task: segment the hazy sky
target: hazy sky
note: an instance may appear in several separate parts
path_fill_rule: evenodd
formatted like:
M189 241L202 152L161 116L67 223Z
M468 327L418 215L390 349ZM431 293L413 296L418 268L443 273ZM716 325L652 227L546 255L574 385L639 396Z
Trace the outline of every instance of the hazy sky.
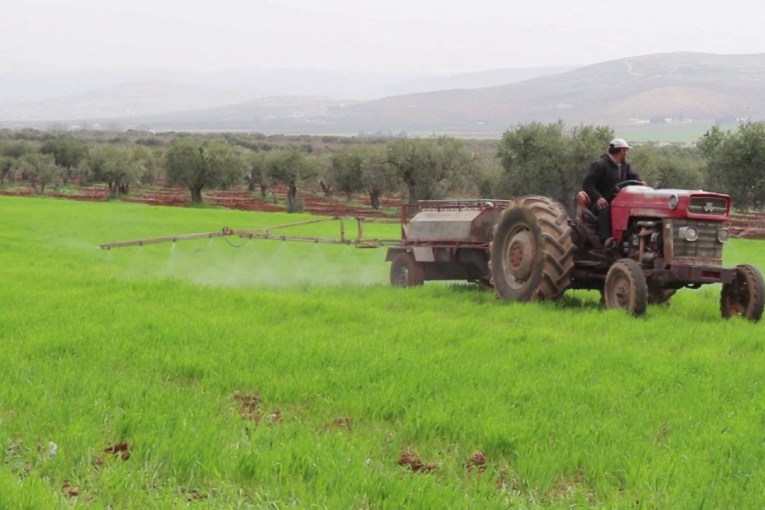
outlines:
M341 70L462 72L500 68L593 63L627 56L676 51L696 51L716 53L765 53L765 0L647 0L628 2L597 0L467 0L456 2L438 0L128 0L6 0L0 11L0 72L84 69L164 68L198 70L237 68L323 68Z

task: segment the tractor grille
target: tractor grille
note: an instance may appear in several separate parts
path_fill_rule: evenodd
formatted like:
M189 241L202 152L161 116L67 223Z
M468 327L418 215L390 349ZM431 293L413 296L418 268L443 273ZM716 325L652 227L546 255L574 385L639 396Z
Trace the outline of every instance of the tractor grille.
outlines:
M717 222L694 220L686 220L676 220L672 222L674 254L677 257L701 258L706 259L722 259L722 254L723 244L718 241L718 230L724 227L723 223ZM694 227L698 233L698 240L691 242L687 241L680 236L680 229L685 226Z
M726 215L728 204L727 200L723 198L697 197L691 197L688 207L688 211L693 214L706 215L722 216Z

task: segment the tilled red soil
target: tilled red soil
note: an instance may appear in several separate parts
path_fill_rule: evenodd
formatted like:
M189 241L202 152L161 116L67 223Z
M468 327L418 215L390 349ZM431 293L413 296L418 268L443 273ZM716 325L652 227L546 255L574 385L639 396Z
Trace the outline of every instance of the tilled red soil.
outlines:
M748 213L740 213L732 215L728 223L728 227L731 233L734 237L738 237L754 239L765 239L765 212L750 212Z
M262 197L259 191L251 192L244 190L217 190L204 193L204 201L209 204L232 209L251 211L272 212L285 212L286 188L276 186L271 188L267 197ZM364 197L354 197L355 202L349 202L343 197L328 197L312 194L298 195L303 204L304 211L313 214L331 216L353 216L386 217L395 216L388 211L398 208L399 200L394 197L387 197L381 201L383 206L388 212L358 205ZM189 191L183 188L152 188L133 191L128 195L119 197L122 201L152 205L173 206L182 206L190 203ZM88 201L106 201L109 197L108 187L102 186L81 186L67 192L46 191L46 196L65 199ZM17 196L33 196L36 192L30 187L20 187L14 189L0 190L0 195Z

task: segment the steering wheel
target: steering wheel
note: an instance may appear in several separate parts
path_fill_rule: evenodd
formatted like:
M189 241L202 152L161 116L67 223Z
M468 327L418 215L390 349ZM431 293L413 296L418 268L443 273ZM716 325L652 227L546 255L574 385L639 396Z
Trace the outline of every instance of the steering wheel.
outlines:
M625 187L630 186L639 185L643 185L643 182L638 180L625 180L615 185L610 196L614 196Z

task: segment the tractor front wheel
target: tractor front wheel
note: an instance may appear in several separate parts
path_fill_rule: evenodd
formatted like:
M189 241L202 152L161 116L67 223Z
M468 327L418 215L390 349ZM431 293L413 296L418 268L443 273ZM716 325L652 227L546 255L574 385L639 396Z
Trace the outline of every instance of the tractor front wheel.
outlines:
M642 269L638 263L631 259L620 259L613 264L606 275L604 294L606 307L610 309L615 308L625 308L632 316L640 316L645 313L648 300L648 287Z
M422 265L416 261L411 253L407 252L403 252L398 254L392 259L390 275L391 284L396 287L404 287L422 285L424 281L424 271Z
M720 305L722 317L727 319L733 316L741 316L755 322L761 318L763 311L765 295L765 286L762 275L757 269L750 265L738 265L736 269L736 277L734 281L723 285L721 293Z

